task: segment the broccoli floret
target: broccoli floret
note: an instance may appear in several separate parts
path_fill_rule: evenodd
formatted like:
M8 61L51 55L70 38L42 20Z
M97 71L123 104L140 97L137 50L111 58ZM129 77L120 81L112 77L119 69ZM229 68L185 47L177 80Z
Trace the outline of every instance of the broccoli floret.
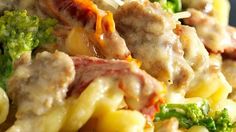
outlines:
M196 104L165 104L160 107L160 112L156 114L154 122L155 121L156 121L168 119L172 117L176 117L178 119L180 127L183 128L187 128L187 129L195 125L199 125L204 126L211 132L232 132L232 131L235 126L231 121L228 114L228 111L225 109L221 111L217 111L214 116L210 116L208 115L209 109L209 105L205 102L204 101L200 107Z
M233 124L230 120L230 117L229 117L227 109L223 109L222 111L218 112L215 113L214 119L216 126L216 131L219 132L231 132L233 127L234 128L236 127L234 122Z
M182 9L182 5L181 0L149 0L152 2L160 2L163 8L164 9L171 12L180 12Z
M53 27L56 23L56 21L52 19L48 19L42 20L35 16L30 16L28 15L26 10L22 10L24 11L5 11L3 16L0 17L0 70L1 74L0 75L0 87L6 88L6 82L13 70L12 66L15 60L17 59L25 52L31 51L41 44L54 41L55 37L52 35Z
M12 62L12 60L9 55L0 55L0 73L1 71L0 76L0 87L5 89L6 87L6 82L9 76L10 76L13 69Z

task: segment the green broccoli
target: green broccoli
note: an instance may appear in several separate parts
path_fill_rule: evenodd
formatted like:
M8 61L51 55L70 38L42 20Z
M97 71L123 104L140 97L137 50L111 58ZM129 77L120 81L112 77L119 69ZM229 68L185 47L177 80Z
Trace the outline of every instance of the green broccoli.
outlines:
M209 105L205 102L204 101L200 107L196 104L165 104L160 107L160 112L155 115L155 119L154 121L164 120L173 117L177 118L179 122L180 127L183 128L187 128L187 129L195 125L199 125L204 126L211 132L232 132L232 131L235 126L232 122L231 124L230 118L228 114L228 111L225 109L221 111L217 111L214 116L210 116L208 115L209 109Z
M55 37L52 35L53 27L56 23L56 21L52 19L48 19L42 20L35 16L30 16L28 15L26 10L22 10L24 11L5 11L3 16L0 17L0 73L1 71L0 78L0 87L6 88L6 82L13 70L13 64L15 60L19 58L22 54L26 52L31 51L37 47L41 44L47 43L51 42L55 40Z
M216 131L219 132L231 132L233 127L234 128L236 127L236 123L231 123L230 118L228 114L228 111L225 109L221 110L223 111L217 112L215 114L214 119L216 127Z
M182 5L181 0L149 0L152 2L160 2L163 8L164 9L171 12L180 12L182 9Z

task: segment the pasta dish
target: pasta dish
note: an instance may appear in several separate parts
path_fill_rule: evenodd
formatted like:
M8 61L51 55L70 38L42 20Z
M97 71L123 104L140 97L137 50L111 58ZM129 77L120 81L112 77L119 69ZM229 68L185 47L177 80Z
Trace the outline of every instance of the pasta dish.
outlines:
M236 132L236 28L228 25L230 5L228 0L0 0L0 132L142 132Z

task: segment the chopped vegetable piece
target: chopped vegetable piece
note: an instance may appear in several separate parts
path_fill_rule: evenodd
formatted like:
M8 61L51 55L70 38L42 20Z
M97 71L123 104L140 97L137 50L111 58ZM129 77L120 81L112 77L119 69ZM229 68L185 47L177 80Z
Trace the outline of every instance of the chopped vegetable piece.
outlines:
M170 119L171 117L175 117L178 119L180 127L183 128L189 128L196 125L203 126L204 126L211 132L232 132L235 126L236 128L235 123L232 123L228 114L228 112L225 108L224 110L215 112L214 116L210 116L208 115L209 109L209 105L205 102L203 102L200 107L196 104L165 104L160 107L160 112L156 114L155 119L155 121Z
M13 64L15 60L19 58L22 54L26 52L31 51L38 46L45 43L54 41L55 39L53 35L52 36L53 27L56 23L56 21L51 19L40 20L39 18L35 16L31 16L27 15L27 11L23 10L25 11L5 11L3 16L0 17L0 73L1 71L0 78L0 87L6 88L6 82L13 70Z
M180 12L182 9L182 5L181 0L149 0L152 2L157 2L161 3L162 7L166 10L172 12Z

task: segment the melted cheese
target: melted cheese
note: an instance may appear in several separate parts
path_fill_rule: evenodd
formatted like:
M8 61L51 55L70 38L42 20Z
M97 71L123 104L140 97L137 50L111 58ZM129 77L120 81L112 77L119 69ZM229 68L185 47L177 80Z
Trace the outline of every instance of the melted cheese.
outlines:
M90 42L89 43L88 33L85 32L83 28L79 27L74 27L70 32L67 38L66 39L65 47L67 51L70 55L81 55L96 56L96 54L92 48Z
M73 132L79 130L89 119L92 115L96 107L98 101L102 99L104 96L104 95L109 89L112 85L110 84L112 84L109 79L98 79L96 80L88 86L78 98L73 98L73 97L68 100L69 102L67 103L68 111L65 123L63 126L62 132L63 131L70 132Z
M94 2L90 0L75 0L73 1L81 7L87 9L96 15L96 30L95 37L98 41L100 45L104 45L103 38L103 33L106 32L114 32L115 30L115 23L113 19L113 14L109 11L104 12L104 11L97 8L96 4L92 3Z

